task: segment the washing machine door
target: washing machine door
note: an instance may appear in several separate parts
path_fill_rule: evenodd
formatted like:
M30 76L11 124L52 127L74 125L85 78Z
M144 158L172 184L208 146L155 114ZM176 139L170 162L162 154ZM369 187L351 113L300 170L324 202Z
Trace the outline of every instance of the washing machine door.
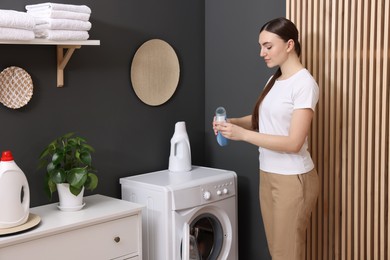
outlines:
M186 260L217 260L221 252L223 244L224 236L222 225L216 216L212 214L208 213L203 213L195 218L191 223L185 223L183 229L183 237L181 245L181 259Z

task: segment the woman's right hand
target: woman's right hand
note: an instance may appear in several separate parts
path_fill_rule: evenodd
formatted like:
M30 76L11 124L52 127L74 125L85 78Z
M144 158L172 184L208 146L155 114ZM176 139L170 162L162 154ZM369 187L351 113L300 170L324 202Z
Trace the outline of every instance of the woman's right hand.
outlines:
M214 132L215 136L216 135L218 134L218 130L216 129L217 127L218 122L216 121L216 117L214 116L213 120L212 125Z

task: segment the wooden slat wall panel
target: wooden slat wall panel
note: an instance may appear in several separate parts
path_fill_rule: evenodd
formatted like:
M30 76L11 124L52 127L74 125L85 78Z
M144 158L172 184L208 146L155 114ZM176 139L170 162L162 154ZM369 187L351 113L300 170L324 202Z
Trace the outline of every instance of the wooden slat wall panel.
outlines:
M382 98L382 104L387 105L387 108L383 107L382 119L381 120L383 124L382 127L382 133L381 137L382 142L390 143L390 107L389 103L390 90L389 92L390 84L390 73L383 73L382 78L383 89ZM390 71L390 53L389 49L390 45L390 36L389 32L390 28L390 2L386 0L383 8L384 12L383 46L383 71L387 72ZM381 154L383 162L383 171L384 173L382 178L383 182L383 192L389 196L390 192L390 179L389 172L390 152L388 147L382 146ZM387 236L387 243L386 240L383 242L384 246L387 250L387 255L389 258L390 254L390 207L384 196L384 204L387 205L387 213L384 207L384 215L387 215L387 219L384 217L383 229L385 233L385 239ZM385 183L387 178L387 184Z
M310 70L320 87L320 97L310 136L311 152L321 180L321 192L307 232L307 241L306 260L331 260L335 259L346 260L390 260L390 154L389 150L390 128L390 0L354 0L346 1L324 0L286 0L286 16L296 24L301 34L302 52L301 61Z

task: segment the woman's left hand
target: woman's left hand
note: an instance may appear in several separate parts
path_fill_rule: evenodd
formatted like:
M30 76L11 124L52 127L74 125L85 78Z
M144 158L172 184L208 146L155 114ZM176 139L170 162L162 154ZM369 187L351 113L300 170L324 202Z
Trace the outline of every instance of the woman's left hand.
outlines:
M226 122L216 123L215 129L222 134L225 138L236 141L243 140L244 134L247 130L241 127L231 123Z

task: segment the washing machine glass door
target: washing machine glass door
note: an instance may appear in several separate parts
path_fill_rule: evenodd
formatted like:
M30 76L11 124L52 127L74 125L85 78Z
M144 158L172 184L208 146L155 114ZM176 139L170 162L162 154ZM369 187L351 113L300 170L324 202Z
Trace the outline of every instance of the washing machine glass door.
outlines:
M183 240L181 245L182 259L187 258L191 260L216 260L220 254L222 248L224 236L223 229L221 224L217 217L209 213L205 213L200 215L194 219L191 223L186 224L188 228L184 228Z

